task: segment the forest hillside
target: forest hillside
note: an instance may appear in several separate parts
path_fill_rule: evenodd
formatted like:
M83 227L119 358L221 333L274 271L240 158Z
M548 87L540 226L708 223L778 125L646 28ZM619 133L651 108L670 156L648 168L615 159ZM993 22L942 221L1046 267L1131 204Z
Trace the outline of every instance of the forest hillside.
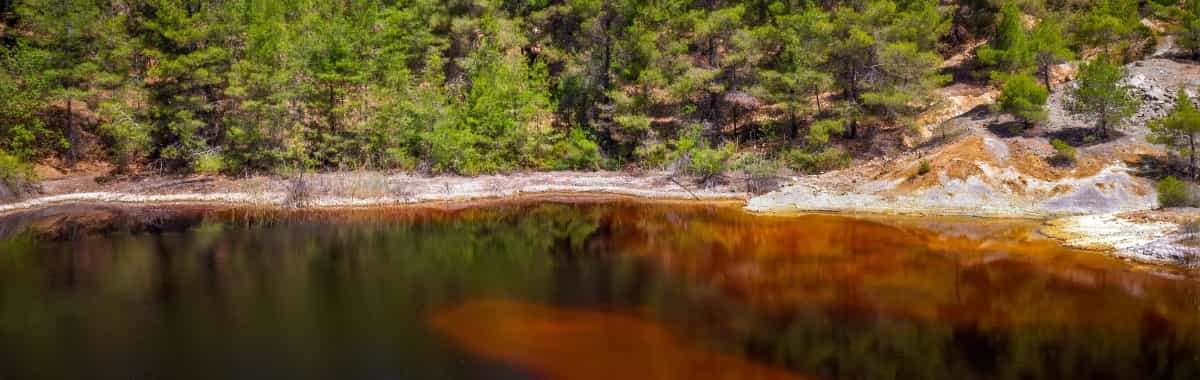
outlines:
M491 174L533 170L665 170L689 176L705 187L723 181L726 171L753 178L824 172L875 159L898 157L950 140L950 119L979 106L1013 135L1036 129L1058 111L1087 122L1076 131L1046 139L1069 162L1076 147L1114 140L1137 107L1135 96L1120 96L1125 65L1153 54L1183 60L1200 58L1200 0L1108 0L1088 1L998 0L704 1L568 0L439 1L423 0L71 0L17 0L0 3L0 177L20 193L41 174L103 170L107 179L149 174L279 174L366 169L426 174ZM1177 162L1194 163L1181 133L1184 124L1164 122L1157 144L1180 147ZM1087 84L1069 94L1055 87L1072 78Z

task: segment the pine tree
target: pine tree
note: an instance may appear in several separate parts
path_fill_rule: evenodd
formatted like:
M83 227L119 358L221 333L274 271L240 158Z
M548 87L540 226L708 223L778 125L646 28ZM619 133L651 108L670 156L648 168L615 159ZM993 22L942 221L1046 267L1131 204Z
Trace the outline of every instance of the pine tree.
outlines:
M811 8L801 13L780 17L779 24L785 28L782 33L770 33L781 37L782 53L779 58L778 69L760 71L760 84L755 92L763 96L774 103L782 105L786 112L789 125L788 136L793 139L798 136L799 122L802 112L808 108L810 103L814 104L818 113L823 111L820 97L822 92L830 87L833 81L831 77L820 69L828 60L829 35L832 29L826 13L817 8Z
M96 61L97 50L100 46L100 36L95 34L101 30L100 10L94 2L61 0L28 0L18 6L17 11L24 27L31 31L32 42L52 55L44 69L50 85L50 101L61 100L63 104L62 129L68 143L66 158L72 164L79 159L82 152L82 130L74 115L87 105L78 104L92 93L89 79L95 75L98 69Z
M294 38L288 24L286 9L280 2L268 0L245 0L236 17L243 29L239 31L244 37L244 45L232 64L228 74L228 85L223 94L232 102L223 122L228 126L223 137L224 155L235 169L269 169L281 164L286 157L286 143L301 144L291 127L299 117L289 109L289 103L300 95L293 83L299 71L294 62L298 55L292 42Z
M1165 145L1181 156L1186 157L1191 178L1197 178L1197 156L1200 152L1197 148L1198 139L1200 139L1200 112L1196 108L1192 99L1185 90L1181 88L1177 92L1175 105L1170 114L1161 119L1152 121L1148 123L1151 133L1147 136L1147 140L1152 143Z
M1138 0L1099 0L1092 3L1091 8L1086 12L1082 12L1075 22L1075 40L1084 47L1101 48L1106 56L1127 60L1131 54L1131 49L1138 45L1134 44L1149 35L1149 29L1141 24L1140 17L1139 4Z
M884 45L878 55L877 70L871 91L863 95L864 104L877 107L880 113L888 119L910 124L912 118L932 102L934 90L949 81L949 77L938 73L943 59L933 51L920 51L914 43L906 42L897 42Z
M777 111L794 140L839 126L855 138L862 123L904 124L928 106L942 82L940 53L952 19L938 0L876 0L827 2L578 0L567 1L307 0L143 0L132 2L85 0L25 0L2 3L6 12L0 42L6 65L0 69L0 147L30 161L57 154L76 159L87 132L97 132L113 160L122 166L145 162L167 170L269 171L279 167L427 169L468 173L544 167L587 167L593 136L615 166L633 158L656 163L685 125L704 124L706 138L727 139L729 119L755 132L766 119L723 116L731 92L749 92L770 102L760 110ZM1037 62L1041 77L1064 56L1055 45ZM94 130L75 119L84 108L99 117ZM1003 30L1020 30L1019 15L1005 18ZM737 106L760 107L756 101L738 102ZM561 153L575 158L560 160L550 156ZM1121 6L1131 0L1104 0ZM1036 46L1037 29L1028 44Z
M470 86L460 101L453 105L450 118L455 124L445 126L459 131L440 131L446 142L445 146L435 147L435 160L442 161L441 168L466 174L489 173L508 171L530 163L529 158L533 153L525 149L535 148L538 136L547 130L553 105L549 96L546 68L540 64L529 65L516 47L504 45L515 27L503 20L485 19L482 25L484 36L479 47L468 59L466 65Z
M1183 15L1180 20L1179 35L1179 44L1184 48L1190 50L1193 60L1200 60L1200 0L1188 0L1181 6Z
M1052 71L1054 66L1073 59L1074 55L1067 45L1063 37L1064 31L1057 15L1050 15L1039 22L1031 31L1030 50L1033 55L1033 61L1036 67L1036 72L1041 78L1047 93L1053 92L1051 80Z
M52 56L49 52L31 47L25 44L19 44L11 47L0 47L0 144L0 154L22 161L34 159L61 148L65 141L61 133L46 128L44 122L39 116L40 111L48 104L53 87L52 80L45 74Z
M870 25L866 25L865 17L851 7L840 7L834 13L834 25L832 35L834 41L830 47L829 70L842 88L845 98L852 103L860 103L862 99L862 88L868 77L868 72L873 66L876 41L875 37L867 31L871 29Z
M154 63L147 71L147 88L151 102L149 115L153 123L153 135L157 158L174 168L188 167L201 153L212 151L211 143L223 135L221 99L225 87L231 52L227 47L223 16L226 9L207 2L183 0L157 0L149 2L135 14L140 28L145 28L142 37L146 44L145 56Z
M330 9L323 12L348 13L340 17L313 19L314 27L320 31L313 34L313 40L307 41L306 71L311 77L306 89L306 101L314 115L318 115L322 121L310 134L316 145L315 159L322 164L332 166L359 165L358 156L354 150L361 148L350 135L357 126L355 117L361 103L368 75L365 57L359 53L367 49L362 44L365 33L349 14L357 10L340 8L335 4L326 4Z
M873 108L873 112L886 120L911 126L916 115L934 102L934 90L950 80L950 76L939 74L943 61L936 49L936 39L931 40L929 36L942 36L948 26L943 15L926 10L937 6L930 1L916 1L906 4L907 8L902 8L885 1L869 11L885 25L882 34L886 39L877 41L874 57L875 63L869 84L871 89L862 96L864 104ZM914 27L922 24L927 26L926 34L918 33Z
M1130 86L1120 83L1126 74L1124 68L1113 63L1110 58L1102 56L1089 63L1083 64L1078 78L1068 94L1067 110L1073 114L1084 116L1097 121L1097 126L1101 138L1108 138L1112 129L1120 126L1124 119L1136 112L1141 103L1132 95Z
M1014 3L1008 3L1002 8L1000 19L995 36L990 46L979 49L977 54L980 61L986 65L1007 73L1021 72L1032 66L1034 60L1031 43L1026 31L1022 25L1021 13Z
M1011 114L1019 119L1025 128L1029 128L1032 123L1043 121L1047 116L1045 106L1049 92L1039 85L1033 77L1025 74L1013 74L1011 75L1004 75L1000 78L1003 82L1002 91L996 105L999 110Z
M739 29L744 9L741 5L736 5L725 8L705 10L702 16L697 16L694 28L696 44L703 47L706 58L701 81L703 89L707 93L710 118L716 124L721 124L720 99L724 92L729 89L728 78L728 64L722 61L722 51L727 50L731 37Z

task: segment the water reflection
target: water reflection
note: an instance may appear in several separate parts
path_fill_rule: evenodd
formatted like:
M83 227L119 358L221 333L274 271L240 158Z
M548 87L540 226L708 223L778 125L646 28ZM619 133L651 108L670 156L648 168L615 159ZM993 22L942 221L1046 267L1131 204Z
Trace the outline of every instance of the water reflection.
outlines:
M440 312L432 318L432 324L437 330L471 351L533 369L551 378L590 379L630 379L645 378L668 379L804 379L799 375L716 352L682 338L662 326L619 313L561 309L505 299L484 299L469 302Z
M732 207L618 203L512 203L479 208L412 208L294 212L196 207L108 209L78 206L0 220L0 343L0 378L189 378L506 378L553 377L588 378L604 367L627 378L781 378L795 376L830 378L1200 378L1200 295L1196 281L1142 269L1098 255L1067 250L1029 236L1030 224L946 219L890 219L881 222L828 216L752 217Z

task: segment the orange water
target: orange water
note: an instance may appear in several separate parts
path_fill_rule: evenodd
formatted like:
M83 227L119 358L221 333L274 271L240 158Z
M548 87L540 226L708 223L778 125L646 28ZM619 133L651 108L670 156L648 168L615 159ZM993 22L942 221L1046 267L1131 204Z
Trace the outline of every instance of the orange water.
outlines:
M416 207L288 212L215 207L127 208L70 207L0 219L0 331L0 378L418 378L737 379L1200 378L1200 283L1178 269L1134 265L1099 254L1065 249L1036 236L1034 222L939 218L868 218L749 215L732 206L560 200L451 207Z

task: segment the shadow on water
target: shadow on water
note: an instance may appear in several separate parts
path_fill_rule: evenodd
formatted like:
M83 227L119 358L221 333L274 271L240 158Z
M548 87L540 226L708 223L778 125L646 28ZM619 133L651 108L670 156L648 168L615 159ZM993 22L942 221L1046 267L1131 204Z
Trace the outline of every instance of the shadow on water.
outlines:
M859 219L820 215L781 217L748 215L734 207L688 204L518 202L478 208L399 208L289 211L202 207L142 208L65 207L0 220L0 370L0 378L262 378L869 378L961 379L966 378L1200 378L1200 284L1166 268L1139 269L1098 254L1068 250L1030 236L1030 223L928 218Z

